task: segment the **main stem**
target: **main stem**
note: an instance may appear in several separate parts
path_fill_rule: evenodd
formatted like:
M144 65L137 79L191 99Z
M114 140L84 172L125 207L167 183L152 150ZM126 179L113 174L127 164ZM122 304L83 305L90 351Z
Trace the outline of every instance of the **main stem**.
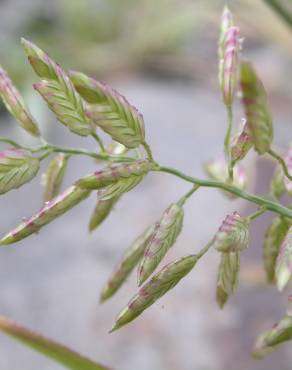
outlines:
M204 180L189 176L173 168L164 166L157 166L155 171L168 173L180 178L191 183L198 185L202 187L207 187L218 188L247 200L258 205L278 214L292 219L292 210L280 204L264 198L257 196L246 191L240 189L232 185L221 182L220 181Z

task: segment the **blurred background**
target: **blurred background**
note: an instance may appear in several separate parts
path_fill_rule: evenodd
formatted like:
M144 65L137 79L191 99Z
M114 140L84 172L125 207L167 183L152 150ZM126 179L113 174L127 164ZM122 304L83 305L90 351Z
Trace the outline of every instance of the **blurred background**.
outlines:
M292 113L292 27L288 20L266 3L274 3L292 16L291 1L236 0L232 1L208 0L0 0L0 62L9 72L36 117L47 140L56 144L96 149L93 140L77 137L57 122L30 85L36 80L27 62L20 44L20 36L31 39L66 68L81 70L109 83L121 92L144 114L147 138L158 161L204 178L202 163L221 154L226 124L225 112L217 85L217 39L221 12L225 2L229 5L244 37L243 55L252 61L267 89L274 119L276 147L287 149L291 135ZM95 204L94 194L67 214L46 227L38 234L0 251L0 313L119 370L217 370L230 369L247 370L292 370L291 344L285 344L265 360L255 361L250 354L255 337L283 316L286 308L286 295L282 296L271 286L264 285L261 261L263 234L273 216L270 212L253 223L250 249L243 253L240 288L221 312L215 302L216 275L219 255L210 252L179 285L131 324L113 334L107 334L116 315L137 290L135 272L115 297L102 305L98 303L99 291L123 252L148 225L159 218L164 209L188 190L188 185L166 174L150 174L138 187L123 197L108 220L91 235L87 230L88 221ZM245 215L255 210L254 206L239 200L228 201L221 193L211 189L202 189L187 203L184 229L174 248L170 251L163 263L200 249L209 241L227 213L236 210ZM1 220L1 233L5 233L23 218L36 212L43 202L39 176L29 184L0 198ZM59 366L0 335L0 370L14 369L31 370L60 370ZM268 180L274 169L274 163L250 153L245 161L249 179L248 190L265 195L269 189ZM36 144L16 123L1 106L0 133L28 145ZM96 168L96 163L84 157L71 159L64 187ZM238 126L243 113L237 102L235 122Z

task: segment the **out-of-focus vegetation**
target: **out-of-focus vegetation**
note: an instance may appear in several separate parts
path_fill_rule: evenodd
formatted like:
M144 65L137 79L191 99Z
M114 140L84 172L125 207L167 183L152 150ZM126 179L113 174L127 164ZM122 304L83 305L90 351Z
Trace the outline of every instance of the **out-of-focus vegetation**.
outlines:
M160 74L196 77L204 67L204 59L213 48L215 40L212 39L224 1L208 0L94 0L61 0L47 4L35 0L35 6L31 6L28 14L19 15L10 35L0 41L2 62L9 67L11 75L21 82L24 78L21 50L17 45L16 39L22 34L33 40L55 55L65 66L73 63L76 67L96 75L113 75L141 70L150 70ZM229 5L233 8L236 18L246 25L245 33L258 43L274 41L291 51L291 36L289 28L273 8L268 5L272 1L234 0ZM206 42L206 50L198 49L196 40L202 37L211 39L210 48ZM291 7L284 9L289 13Z

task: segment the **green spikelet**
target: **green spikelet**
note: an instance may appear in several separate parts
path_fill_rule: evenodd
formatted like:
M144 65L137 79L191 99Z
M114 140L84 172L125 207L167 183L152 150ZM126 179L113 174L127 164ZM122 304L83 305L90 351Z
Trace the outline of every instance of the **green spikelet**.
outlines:
M292 340L292 316L287 315L281 320L276 324L274 325L272 329L267 331L259 336L256 343L253 353L254 358L262 358L269 354L280 344L284 342Z
M238 278L240 266L240 258L238 252L232 252L228 253L222 253L218 273L217 282L216 299L218 304L220 308L223 308L228 299L231 294L233 294L238 284Z
M245 62L241 64L240 81L242 93L242 101L245 111L245 113L250 134L256 151L260 154L264 154L269 150L273 139L273 133L272 118L267 103L267 98L265 90L261 82L251 64Z
M126 251L107 282L102 290L100 297L101 302L105 301L105 300L110 298L121 286L125 281L139 261L142 257L146 246L149 239L152 235L156 225L152 225L145 230L134 242Z
M152 236L149 241L149 242L145 249L144 255L139 266L138 271L138 284L141 285L152 273L158 265L165 255L169 249L175 242L182 229L184 212L182 207L178 204L175 203L166 209L161 218L157 223L155 229Z
M283 242L289 228L289 222L285 218L279 217L273 220L271 224L268 228L266 232L263 247L263 252L264 266L267 280L270 284L275 282L275 270L276 260L279 253L280 247Z
M5 193L13 189L16 189L28 182L36 175L39 169L40 163L38 159L33 157L31 152L28 150L11 148L4 151L0 152L0 194Z
M46 172L42 176L42 184L44 187L44 197L45 201L49 201L59 193L60 189L67 167L69 156L62 153L58 153L50 162Z
M92 231L96 229L108 216L119 199L119 197L114 197L107 200L98 199L94 210L90 218L89 225L89 231ZM99 199L99 194L98 197Z
M143 116L138 112L136 108L129 104L125 97L120 94L112 88L105 84L91 78L82 73L70 71L70 77L76 89L83 98L88 104L86 108L87 116L97 125L110 135L113 139L129 148L135 148L144 142L145 138L144 125Z

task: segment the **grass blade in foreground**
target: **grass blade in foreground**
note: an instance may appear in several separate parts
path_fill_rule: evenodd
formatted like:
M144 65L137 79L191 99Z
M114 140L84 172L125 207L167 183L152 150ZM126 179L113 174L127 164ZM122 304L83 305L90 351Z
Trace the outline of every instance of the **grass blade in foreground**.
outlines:
M6 334L14 338L35 350L68 368L74 370L110 370L102 365L98 364L87 358L82 356L76 352L71 350L66 347L37 334L30 331L16 324L5 318L0 317L0 330Z

